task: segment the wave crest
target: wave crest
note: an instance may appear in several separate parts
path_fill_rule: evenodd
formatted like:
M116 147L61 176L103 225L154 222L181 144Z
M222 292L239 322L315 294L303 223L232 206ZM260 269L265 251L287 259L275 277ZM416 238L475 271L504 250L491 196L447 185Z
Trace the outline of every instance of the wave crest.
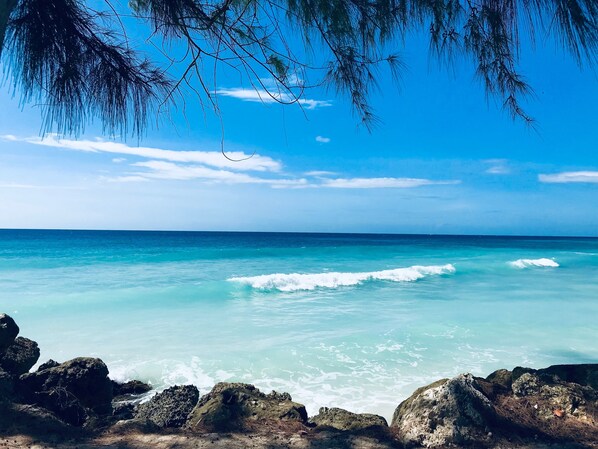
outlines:
M510 265L516 268L525 269L523 268L544 267L556 268L560 266L557 262L552 259L544 258L538 259L517 259L519 260L509 262Z
M440 275L454 273L456 270L452 263L440 266L415 266L372 272L332 272L309 274L292 273L288 274L279 273L249 277L232 277L228 281L240 283L261 290L278 290L284 292L303 290L313 290L317 288L337 288L343 286L354 286L370 281L412 282L431 275Z

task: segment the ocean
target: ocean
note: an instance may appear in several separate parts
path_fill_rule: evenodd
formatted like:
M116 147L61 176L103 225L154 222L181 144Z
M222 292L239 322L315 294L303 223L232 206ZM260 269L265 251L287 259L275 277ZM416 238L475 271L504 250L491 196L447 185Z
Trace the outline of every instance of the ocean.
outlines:
M151 382L158 390L174 384L194 383L203 395L218 381L251 382L264 391L287 391L313 415L323 406L336 406L357 412L379 413L389 419L397 405L419 387L437 379L467 372L484 376L498 368L518 366L543 367L552 364L598 362L598 239L574 238L261 233L0 230L0 310L13 316L21 328L21 334L40 343L43 362L50 358L61 361L78 356L102 357L115 380L138 379Z

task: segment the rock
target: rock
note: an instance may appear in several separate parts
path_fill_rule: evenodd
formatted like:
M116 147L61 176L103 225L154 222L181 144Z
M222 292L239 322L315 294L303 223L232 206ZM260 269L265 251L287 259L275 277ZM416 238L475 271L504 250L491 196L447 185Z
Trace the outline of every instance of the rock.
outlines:
M140 405L135 416L136 419L146 419L161 427L181 427L187 422L187 418L198 402L199 397L199 393L196 387L192 385L187 385L183 386L175 386L167 389L153 397L149 402Z
M124 401L122 402L113 402L112 407L113 410L112 415L114 419L121 420L129 420L134 418L136 411L136 406L133 402Z
M394 414L391 426L398 428L400 438L407 446L418 445L428 448L477 443L481 445L489 440L490 427L496 418L496 414L493 405L481 391L479 386L471 374L463 374L449 380L444 379L419 389L409 398L398 406Z
M64 388L59 387L38 393L37 398L38 404L49 410L66 423L76 426L82 426L87 419L88 414L85 408L75 396Z
M35 403L40 395L49 394L54 388L63 388L73 395L83 406L101 414L111 413L112 384L108 376L108 370L106 366L100 359L92 358L76 358L54 367L32 373L22 375L19 380L19 390L25 399Z
M550 419L555 416L562 417L566 415L584 418L588 417L588 410L598 409L598 391L591 387L571 382L563 382L559 376L553 375L542 370L536 370L537 374L525 373L512 383L513 394L519 398L525 397L530 402L534 403L537 411L537 416L543 419ZM557 409L560 413L554 413Z
M15 376L20 376L20 375L28 372L37 362L40 355L40 351L37 343L26 338L21 337L17 337L11 345L7 348L2 356L0 356L0 366L6 371Z
M189 417L189 427L211 429L216 431L227 430L241 430L250 422L261 421L293 421L307 424L307 413L303 405L293 402L291 396L287 393L275 393L265 394L261 392L253 385L240 383L218 383L211 392L201 398Z
M0 403L8 401L12 399L14 387L13 381L13 377L7 372L0 368Z
M584 386L588 386L598 391L598 364L578 364L576 365L554 365L544 369L537 370L537 372L540 376L545 375L555 375L563 381L570 383L575 383Z
M19 328L13 319L9 316L1 312L0 317L0 355L11 345L17 336L19 332Z
M340 430L361 430L373 427L388 427L387 421L381 416L373 414L357 414L338 408L328 408L324 407L319 409L319 414L309 420L316 425L330 427Z
M487 381L500 386L507 390L511 390L512 380L512 372L508 370L504 369L500 369L495 371L486 377Z
M58 366L59 365L61 365L59 363L51 359L49 359L49 360L39 366L37 370L38 372L41 371Z
M540 378L536 375L528 372L523 374L512 382L512 391L515 396L522 397L539 394L541 386L541 382Z
M114 396L124 396L129 395L133 396L142 394L152 390L151 385L145 383L137 380L134 380L123 383L119 383L115 381L112 381L113 393Z

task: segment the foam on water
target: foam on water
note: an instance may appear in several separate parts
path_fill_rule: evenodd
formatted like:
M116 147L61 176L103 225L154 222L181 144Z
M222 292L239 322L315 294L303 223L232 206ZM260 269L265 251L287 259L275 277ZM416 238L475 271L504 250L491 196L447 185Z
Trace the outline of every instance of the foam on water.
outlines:
M343 286L354 286L370 281L412 282L430 275L440 275L454 273L456 270L452 263L440 266L416 266L371 272L330 272L310 274L291 273L287 274L279 273L249 277L234 277L227 280L251 286L253 288L263 290L278 290L284 292L303 290L313 290L317 288L337 288Z
M509 262L510 265L516 268L524 269L525 268L542 268L547 267L552 268L556 268L560 266L557 262L552 259L544 258L538 259L517 259L519 260Z

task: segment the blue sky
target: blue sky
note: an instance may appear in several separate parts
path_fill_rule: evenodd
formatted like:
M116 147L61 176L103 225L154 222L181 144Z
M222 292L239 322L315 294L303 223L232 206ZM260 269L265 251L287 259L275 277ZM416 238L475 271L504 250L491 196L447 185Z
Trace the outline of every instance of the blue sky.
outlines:
M382 122L371 134L359 126L346 99L322 88L305 93L304 108L252 101L251 85L237 76L220 75L218 85L222 122L209 110L204 111L190 97L185 117L179 111L147 133L141 142L103 137L99 126L89 126L79 139L51 135L40 141L41 118L35 105L21 106L5 84L0 91L0 228L59 228L436 233L555 235L598 235L598 85L595 71L580 68L551 43L532 51L524 47L522 69L537 95L526 103L527 110L538 122L537 132L512 119L492 100L488 101L466 60L449 73L428 60L426 42L415 37L400 51L407 66L399 90L383 72L379 90L373 94L372 103ZM223 135L225 150L233 159L255 154L246 161L232 163L219 153Z

